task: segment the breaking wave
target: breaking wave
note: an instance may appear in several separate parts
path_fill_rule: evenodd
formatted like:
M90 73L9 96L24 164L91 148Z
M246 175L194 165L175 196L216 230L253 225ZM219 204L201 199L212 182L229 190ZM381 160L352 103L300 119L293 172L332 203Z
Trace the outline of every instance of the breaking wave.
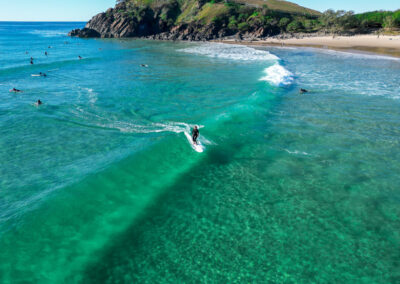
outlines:
M220 43L207 43L179 50L183 52L207 56L213 58L234 60L241 61L247 61L258 62L262 61L275 62L275 64L269 67L264 70L265 75L260 80L266 81L275 86L285 86L290 85L293 81L293 74L289 71L279 64L280 58L273 54L265 50L261 50L246 46Z
M265 50L260 50L245 46L241 45L235 45L219 43L207 43L196 46L183 49L179 51L195 54L202 55L214 58L235 60L248 61L270 61L279 60L279 57L276 56Z
M293 74L278 63L277 63L272 66L269 67L264 70L265 76L263 76L260 80L269 82L271 84L277 86L286 86L292 84L292 83L294 79L294 75Z

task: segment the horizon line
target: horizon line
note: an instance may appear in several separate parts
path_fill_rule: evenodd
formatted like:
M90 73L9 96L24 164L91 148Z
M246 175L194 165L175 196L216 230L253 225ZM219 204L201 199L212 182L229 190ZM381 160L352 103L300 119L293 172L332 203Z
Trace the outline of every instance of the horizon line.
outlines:
M2 22L72 22L70 23L77 22L88 22L88 20L72 20L74 21L66 20L9 20L3 21L5 20L0 20L0 24Z

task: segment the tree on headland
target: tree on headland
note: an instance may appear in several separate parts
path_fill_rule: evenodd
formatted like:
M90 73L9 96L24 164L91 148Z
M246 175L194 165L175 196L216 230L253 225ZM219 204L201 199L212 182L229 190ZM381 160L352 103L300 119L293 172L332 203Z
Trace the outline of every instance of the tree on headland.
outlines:
M287 25L286 30L289 32L295 32L301 30L302 30L303 26L302 25L299 21L295 20L291 22Z
M219 34L229 35L237 33L251 33L256 32L260 36L269 36L281 33L307 33L322 32L337 34L350 34L379 32L383 29L390 31L400 30L400 9L394 12L388 11L378 11L356 14L352 11L330 9L322 13L302 9L292 10L282 9L289 1L278 1L276 5L283 6L278 8L269 4L254 4L247 0L120 0L116 0L117 4L125 3L127 7L121 6L116 10L109 13L120 13L132 19L134 23L138 23L148 18L151 20L154 15L159 17L158 22L166 25L167 29L184 24L194 24L196 28L203 30L207 25L211 25ZM220 34L219 29L225 29Z
M387 29L391 29L394 28L395 24L394 25L394 20L392 16L386 16L386 17L383 22L383 27Z
M284 17L279 20L279 24L278 24L281 29L286 30L288 25L289 24L291 20L288 18L286 17Z

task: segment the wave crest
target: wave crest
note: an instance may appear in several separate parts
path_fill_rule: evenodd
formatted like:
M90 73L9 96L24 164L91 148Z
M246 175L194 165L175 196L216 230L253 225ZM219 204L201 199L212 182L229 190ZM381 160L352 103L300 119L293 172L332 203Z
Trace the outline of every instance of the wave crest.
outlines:
M207 43L196 46L183 49L179 51L189 53L195 54L202 55L214 58L227 59L233 60L252 61L266 61L279 60L279 57L276 56L265 50L260 50L245 46L240 45L236 45L217 43Z
M264 70L265 76L263 76L260 80L269 82L271 84L277 86L286 86L292 84L292 83L294 79L294 75L293 74L278 63L277 63L272 66L269 67Z

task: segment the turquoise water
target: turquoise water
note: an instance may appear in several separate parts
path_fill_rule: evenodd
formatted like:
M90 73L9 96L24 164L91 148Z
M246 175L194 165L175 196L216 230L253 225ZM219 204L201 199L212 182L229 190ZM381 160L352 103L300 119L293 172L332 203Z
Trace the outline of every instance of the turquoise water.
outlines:
M0 283L7 283L311 283L396 283L400 281L400 75L400 60L389 57L312 49L266 48L200 43L182 43L130 40L87 40L64 37L69 30L81 27L84 23L0 23ZM193 151L184 134L195 124L200 125L201 141L205 148L203 154ZM310 90L308 94L298 95L299 87ZM8 92L14 87L24 91L16 94ZM48 77L31 77L44 71ZM45 103L38 107L33 104L39 99ZM28 62L32 55L34 64Z

